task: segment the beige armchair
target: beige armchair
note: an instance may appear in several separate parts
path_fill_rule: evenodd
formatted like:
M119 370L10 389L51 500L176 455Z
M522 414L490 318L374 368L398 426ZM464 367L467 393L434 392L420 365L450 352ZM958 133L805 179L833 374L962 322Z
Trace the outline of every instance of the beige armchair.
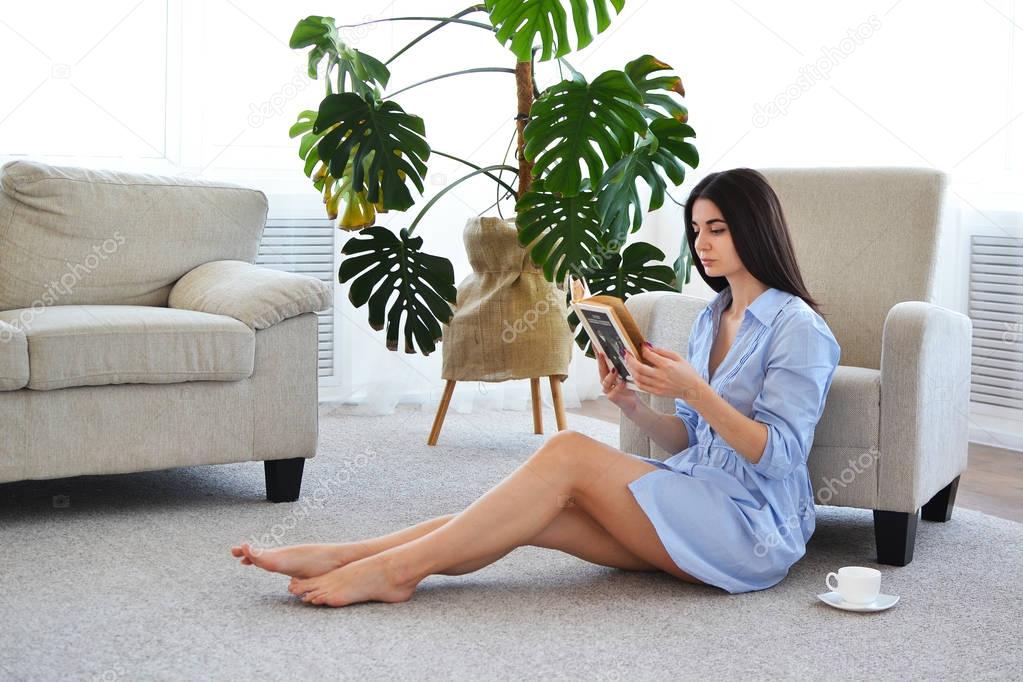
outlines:
M315 455L317 439L317 321L315 312L330 306L331 288L318 279L253 266L268 209L263 193L219 182L51 166L17 160L0 170L0 482L141 471L182 466L263 460L269 500L290 502L299 496L304 460Z
M951 517L959 476L967 467L969 396L972 324L967 316L934 304L936 259L945 177L938 171L907 168L762 169L781 199L804 277L843 351L807 461L817 504L873 509L878 563L902 566L912 561L918 518L945 522ZM626 303L650 341L685 353L690 328L708 300L683 294L658 292L637 295ZM670 457L623 416L621 426L621 449L661 459ZM675 412L671 399L654 397L650 406L667 413Z

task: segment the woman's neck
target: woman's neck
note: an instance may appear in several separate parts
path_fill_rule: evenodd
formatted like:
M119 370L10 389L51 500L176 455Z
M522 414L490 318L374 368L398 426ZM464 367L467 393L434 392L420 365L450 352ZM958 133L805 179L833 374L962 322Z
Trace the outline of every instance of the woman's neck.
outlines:
M769 288L747 272L741 276L727 277L731 294L731 301L723 312L733 320L741 320L748 306Z

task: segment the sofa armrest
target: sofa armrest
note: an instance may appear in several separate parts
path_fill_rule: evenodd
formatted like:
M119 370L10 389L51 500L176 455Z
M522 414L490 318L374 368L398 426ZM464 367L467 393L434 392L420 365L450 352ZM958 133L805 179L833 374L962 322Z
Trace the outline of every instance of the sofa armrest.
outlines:
M691 328L699 315L708 304L708 300L680 293L659 291L638 294L626 300L626 307L635 319L646 340L655 345L676 351L685 357ZM663 459L673 454L663 450L625 416L620 415L620 449L626 452ZM676 409L673 398L638 392L637 396L652 408L665 414L674 414Z
M206 263L188 272L171 288L168 307L225 315L239 320L255 330L263 329L300 314L324 310L331 305L332 291L326 283L313 277L261 267L243 261L223 260Z
M883 326L880 368L881 381L880 448L878 479L878 509L912 513L966 469L968 449L972 323L966 315L926 302L908 301L897 304L890 309Z
M4 321L0 319L0 391L14 391L25 387L29 380L29 358L26 335L19 327Z

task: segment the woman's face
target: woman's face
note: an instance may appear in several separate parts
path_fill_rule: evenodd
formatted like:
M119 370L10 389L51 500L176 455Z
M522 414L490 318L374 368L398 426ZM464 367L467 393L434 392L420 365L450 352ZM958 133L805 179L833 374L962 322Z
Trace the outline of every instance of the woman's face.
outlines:
M692 212L692 228L695 234L695 257L699 258L707 275L713 277L727 277L746 270L735 250L730 230L716 204L705 198L698 198L694 204Z

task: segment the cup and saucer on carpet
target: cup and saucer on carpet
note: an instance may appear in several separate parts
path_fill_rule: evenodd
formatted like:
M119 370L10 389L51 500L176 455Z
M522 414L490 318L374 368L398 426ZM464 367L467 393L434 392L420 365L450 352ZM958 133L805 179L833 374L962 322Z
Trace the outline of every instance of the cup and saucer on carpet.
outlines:
M826 584L832 591L817 595L820 600L836 608L849 611L866 612L884 611L899 602L899 596L880 594L881 574L879 570L867 567L847 566L828 574L825 580Z

